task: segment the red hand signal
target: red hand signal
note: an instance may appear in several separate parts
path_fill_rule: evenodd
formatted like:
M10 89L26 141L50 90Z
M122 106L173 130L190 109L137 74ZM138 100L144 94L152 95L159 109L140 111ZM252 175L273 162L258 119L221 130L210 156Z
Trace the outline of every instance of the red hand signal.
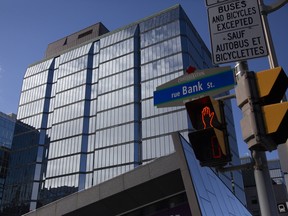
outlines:
M202 120L204 127L205 130L207 128L207 124L209 124L210 127L213 127L213 124L214 112L211 112L210 108L207 106L205 106L202 111Z

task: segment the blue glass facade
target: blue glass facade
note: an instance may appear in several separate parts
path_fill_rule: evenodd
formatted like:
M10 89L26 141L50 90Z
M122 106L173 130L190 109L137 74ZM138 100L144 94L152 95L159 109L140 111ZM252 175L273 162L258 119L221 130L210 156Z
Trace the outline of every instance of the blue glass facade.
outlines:
M30 66L27 70L24 78L18 112L18 119L25 123L34 127L39 131L39 138L37 154L37 163L42 171L35 175L36 182L33 193L35 202L31 203L30 209L35 209L38 199L38 205L45 204L71 193L93 186L132 169L141 164L170 153L174 151L173 143L170 136L170 132L179 131L187 135L188 129L192 127L188 122L185 107L158 108L153 106L153 91L160 85L183 74L184 69L191 65L201 69L212 67L210 53L180 6L175 6L160 13L112 32L108 33L61 53ZM233 163L239 163L231 106L228 102L226 108L228 126L230 133L230 142L233 155ZM238 196L242 197L242 180L239 172L234 172L222 178ZM231 186L231 174L234 179L234 187Z
M11 149L12 142L13 138L14 130L15 126L16 118L15 114L8 115L1 112L0 113L0 147L4 147L10 149Z
M234 196L228 188L218 177L210 168L206 168L200 167L190 144L182 137L180 137L181 143L185 157L187 165L189 169L189 173L193 183L196 193L197 198L201 211L201 216L222 215L236 215L251 216L250 212L245 208L243 204L238 198Z
M13 137L15 126L16 118L15 114L9 115L3 114L5 113L0 112L0 203L1 205L4 191L4 186L7 176L8 169L8 165Z
M11 151L9 158L9 162L8 169L1 206L1 215L6 216L17 216L26 213L29 209L31 203L36 202L38 191L37 191L40 181L39 177L41 172L41 165L37 161L37 153L39 149L38 142L39 144L39 132L34 128L18 121L16 121Z

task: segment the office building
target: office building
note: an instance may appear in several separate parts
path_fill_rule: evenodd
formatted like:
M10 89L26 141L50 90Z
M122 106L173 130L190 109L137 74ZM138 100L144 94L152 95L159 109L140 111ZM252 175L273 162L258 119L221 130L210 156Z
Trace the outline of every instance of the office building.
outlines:
M8 115L4 113L0 112L0 205L2 202L4 188L4 184L6 180L8 168L8 164L11 148L14 131L16 119L16 115L14 114L10 114Z
M14 114L7 114L0 112L0 147L4 147L8 149L11 149L12 142L14 131L16 119L16 115Z
M11 150L4 147L0 147L0 205L2 202L3 195L4 189L4 185L6 180L8 168L8 164L10 153Z
M281 165L281 167L284 177L285 185L288 185L288 156L287 158L288 152L288 141L287 139L286 143L282 144L278 146L278 153ZM287 195L288 193L288 187L286 187L287 191Z
M40 184L40 180L38 177L40 172L41 164L39 164L37 157L39 138L39 132L34 128L17 120L15 123L12 145L11 150L9 156L8 169L5 182L4 187L3 197L1 205L1 216L16 216L21 215L29 211L31 202L35 200L35 194L38 194L39 191L35 192L35 185Z
M275 159L273 160L268 160L268 166L275 198L277 204L277 208L279 215L288 215L288 203L287 188L285 184L284 175L279 159ZM256 216L261 215L258 196L257 193L256 184L254 176L254 170L243 170L243 179L246 199L247 207L252 214ZM245 157L240 159L243 164L250 163L252 159L249 157Z
M24 123L31 126L39 131L39 138L37 156L37 165L42 166L35 170L33 190L30 209L34 209L74 192L89 188L128 171L157 158L174 152L174 147L170 136L172 132L179 131L186 137L188 130L192 127L188 120L185 106L156 109L153 105L153 93L157 86L183 74L186 68L191 65L199 69L212 67L210 52L191 23L181 6L177 5L159 13L110 32L100 22L49 44L44 59L29 66L24 77L17 118ZM240 164L237 147L231 106L230 102L226 101L225 112L228 125L230 146L233 156L232 164ZM240 200L245 201L241 173L235 171L221 176L223 180Z

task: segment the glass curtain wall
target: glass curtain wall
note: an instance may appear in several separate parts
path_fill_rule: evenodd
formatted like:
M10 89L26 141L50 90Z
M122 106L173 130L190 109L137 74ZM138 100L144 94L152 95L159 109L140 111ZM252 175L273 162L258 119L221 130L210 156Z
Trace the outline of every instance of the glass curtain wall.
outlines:
M246 209L244 204L240 198L233 196L232 192L227 184L219 179L215 172L213 172L210 168L206 168L200 167L198 163L192 148L190 144L182 137L180 137L181 142L187 165L188 165L190 176L194 186L199 205L203 216L222 215L239 215L248 216L252 214Z
M16 119L16 115L15 114L9 115L3 114L5 113L0 112L0 147L11 149L11 147L14 131Z
M90 187L132 169L142 163L173 152L174 149L170 133L176 131L186 134L191 125L187 120L186 110L183 106L157 109L153 104L153 93L158 86L183 74L184 69L191 65L201 69L212 67L210 53L180 6L176 6L163 12L104 35L50 59L34 64L27 69L24 79L18 112L18 118L25 123L34 127L39 131L39 146L37 154L37 162L39 166L35 172L36 183L33 189L33 200L37 200L37 192L41 182L41 205L79 190ZM238 156L232 117L231 108L228 103L227 116L231 129L232 151ZM231 178L230 173L226 178L227 186ZM233 172L233 178L239 178L239 174ZM232 159L238 160L237 156Z
M156 157L162 156L171 153L174 149L170 136L170 132L177 131L187 134L188 129L187 114L184 106L164 108L156 108L153 104L153 91L155 91L157 86L183 75L186 68L191 65L199 69L207 68L212 66L210 53L190 21L181 7L178 7L172 10L166 12L140 23L141 41L141 72L142 104L142 141L143 161L148 161Z
M140 110L139 59L139 43L138 28L136 24L116 32L100 40L100 53L94 55L95 61L100 63L97 69L97 62L95 65L98 72L98 83L97 109L97 116L95 120L95 131L94 162L93 185L97 184L134 168L135 166L139 165L141 159L139 145L141 140L140 131Z
M153 104L153 93L156 89L156 87L181 75L183 75L183 57L181 43L181 35L179 15L179 11L177 8L144 21L140 23L141 53L141 95L142 117L142 155L143 163L157 157L169 154L174 150L173 144L169 134L174 131L187 131L187 117L185 108L181 107L161 108L157 109Z
M17 121L15 125L15 131L9 161L7 176L4 189L3 198L1 205L1 215L6 216L16 216L21 215L29 211L32 205L36 205L35 194L33 194L34 188L38 190L39 182L39 178L40 172L37 161L34 160L37 156L39 137L39 132L34 128L22 123Z
M0 204L2 203L2 199L4 191L4 185L7 177L8 165L11 150L7 148L0 146Z
M156 87L183 74L186 68L191 65L198 69L202 69L214 67L211 60L211 54L204 43L182 8L178 8L159 15L140 23L141 41L141 61L142 115L142 156L144 162L169 153L173 150L173 145L169 135L172 131L180 131L188 139L187 135L188 129L192 129L192 125L187 118L186 109L181 107L157 108L153 106L153 91L155 91ZM229 140L231 151L234 156L231 164L236 165L240 163L233 118L231 101L224 101L225 105L225 113L229 136ZM240 171L233 171L220 176L235 194L245 203L245 199Z
M4 191L4 186L7 176L8 167L8 163L10 155L14 131L15 127L16 119L15 113L14 115L7 115L1 112L0 113L0 207L1 207L2 199ZM0 209L1 212L1 208Z
M46 201L52 193L51 201L62 196L85 188L86 176L87 150L88 146L89 130L90 101L92 77L92 71L93 49L92 42L86 45L66 53L55 59L54 73L52 86L48 125L49 143L47 151L48 160L45 175L45 182L43 185L42 196Z
M39 137L38 141L33 141L38 143L37 152L35 157L36 161L35 173L33 178L34 184L33 182L32 192L27 190L26 193L32 193L31 200L30 209L35 209L37 205L38 199L38 194L43 178L44 163L46 155L44 150L48 148L47 147L49 137L47 135L47 126L49 111L49 106L52 92L52 88L53 74L54 63L53 59L49 59L34 65L30 66L27 70L25 74L23 82L21 95L19 103L17 119L26 124L34 128L39 133ZM27 147L27 155L29 151L29 147ZM19 164L23 165L23 163L18 161ZM17 170L12 171L17 173Z

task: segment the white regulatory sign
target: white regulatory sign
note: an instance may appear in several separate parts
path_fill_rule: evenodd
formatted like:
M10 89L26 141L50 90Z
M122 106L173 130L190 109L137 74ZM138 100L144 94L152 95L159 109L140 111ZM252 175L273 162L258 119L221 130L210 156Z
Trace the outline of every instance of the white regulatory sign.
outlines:
M244 60L266 56L268 55L265 37L264 35L260 12L257 0L238 0L227 3L220 4L208 8L210 35L212 48L213 64L220 64Z

